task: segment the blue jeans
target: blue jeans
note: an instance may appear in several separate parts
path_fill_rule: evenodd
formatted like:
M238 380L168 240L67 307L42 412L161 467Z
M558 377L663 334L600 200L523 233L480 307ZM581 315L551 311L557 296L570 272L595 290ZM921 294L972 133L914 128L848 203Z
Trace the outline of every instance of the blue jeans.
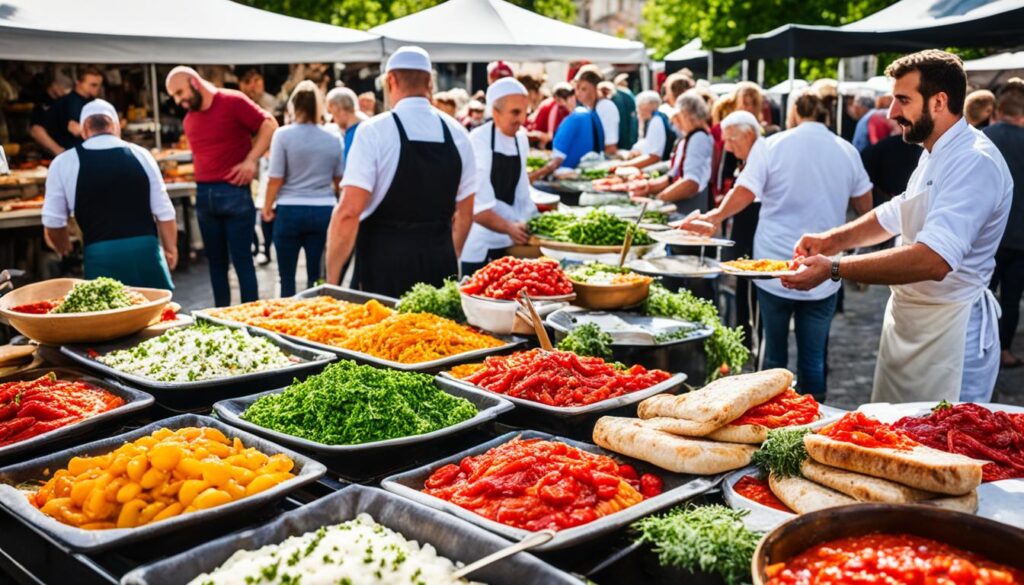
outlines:
M256 218L256 212L249 187L232 185L227 183L199 183L197 187L196 206L198 220L209 265L211 282L214 294L215 306L219 307L231 305L231 296L228 278L229 258L234 267L239 283L241 303L258 300L258 286L251 251L252 236Z
M797 301L777 296L755 287L763 326L763 369L788 368L788 345L790 320L795 318L795 332L797 347L797 379L801 393L810 393L820 402L825 400L826 390L826 371L827 345L830 327L836 308L837 294L815 301Z
M307 287L313 287L321 277L321 260L325 248L327 232L333 210L332 206L292 205L277 205L277 212L274 222L273 241L277 254L281 293L282 297L293 296L296 292L296 270L300 248L305 251L307 280Z

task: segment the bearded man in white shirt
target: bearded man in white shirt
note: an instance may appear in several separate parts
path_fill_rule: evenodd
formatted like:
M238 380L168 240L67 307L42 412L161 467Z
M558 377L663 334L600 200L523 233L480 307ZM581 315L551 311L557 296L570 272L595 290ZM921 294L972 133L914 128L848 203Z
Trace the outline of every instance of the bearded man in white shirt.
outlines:
M822 233L806 234L797 244L796 253L804 255L805 270L782 281L785 287L805 291L831 278L892 285L883 325L871 400L890 402L935 401L940 400L989 401L999 368L998 305L988 288L995 265L994 257L1007 222L1012 199L1012 179L1003 157L988 138L968 125L963 116L967 79L960 58L944 51L927 50L900 58L885 71L895 82L889 118L900 124L906 142L921 144L925 149L904 193L853 222ZM844 250L878 244L898 234L901 238L893 249L842 258L830 257Z

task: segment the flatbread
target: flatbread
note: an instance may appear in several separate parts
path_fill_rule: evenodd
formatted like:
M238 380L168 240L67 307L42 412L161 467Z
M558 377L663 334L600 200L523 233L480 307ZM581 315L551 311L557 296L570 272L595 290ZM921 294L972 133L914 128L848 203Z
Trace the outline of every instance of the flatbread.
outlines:
M923 446L903 451L887 448L868 448L846 442L839 441L817 433L812 433L803 438L809 457L822 464L885 479L921 490L956 496L965 495L977 488L982 480L982 467L985 462L957 454L949 453Z
M913 488L892 481L824 465L808 458L801 466L801 472L805 478L844 494L862 502L873 502L899 504L910 504L937 497L936 493Z
M651 397L641 402L638 408L638 416L642 419L667 418L685 422L672 424L663 423L659 428L668 432L690 436L702 437L738 418L751 408L772 399L790 387L794 376L787 369L773 369L764 371L721 378L695 391L679 396L664 394Z
M788 507L799 515L822 509L859 503L855 499L836 491L806 479L798 477L783 477L773 473L769 475L769 486L772 492Z
M979 500L976 490L962 496L955 496L943 497L917 502L920 504L972 514L977 513Z
M596 444L608 450L651 463L664 469L677 473L704 475L712 475L744 467L749 464L756 448L752 446L717 442L687 438L660 431L643 424L637 419L605 416L598 420L593 431L593 439Z
M754 424L737 425L728 424L717 429L706 436L706 439L747 444L755 444L759 445L767 439L769 428L762 425Z

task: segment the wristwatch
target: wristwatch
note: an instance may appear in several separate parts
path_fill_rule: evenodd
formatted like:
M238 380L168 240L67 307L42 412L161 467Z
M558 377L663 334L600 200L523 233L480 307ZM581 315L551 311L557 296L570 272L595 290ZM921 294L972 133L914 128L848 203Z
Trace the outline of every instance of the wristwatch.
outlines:
M830 277L832 281L837 282L841 280L841 277L839 273L840 263L840 258L837 257L832 260Z

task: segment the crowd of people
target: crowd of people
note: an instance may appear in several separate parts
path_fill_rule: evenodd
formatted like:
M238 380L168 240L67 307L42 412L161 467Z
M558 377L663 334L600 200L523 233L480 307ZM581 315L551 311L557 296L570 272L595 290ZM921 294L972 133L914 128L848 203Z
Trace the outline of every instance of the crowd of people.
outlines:
M875 389L877 398L908 401L907 376L922 376L931 390L964 386L966 399L985 400L999 368L1022 364L1010 350L1024 284L1024 80L1012 79L997 92L970 92L960 59L938 50L898 59L887 72L896 81L893 94L840 96L835 80L820 80L777 101L752 82L741 82L728 94L717 96L685 70L665 77L657 91L632 92L627 74L610 76L594 64L574 64L568 80L551 85L500 61L488 65L488 89L473 96L460 89L434 92L431 58L422 48L403 47L388 59L383 78L388 112L378 115L375 98L305 80L291 85L282 128L272 114L282 107L256 74L242 75L238 91L216 87L189 67L175 67L166 78L167 93L185 110L184 128L195 162L198 216L217 306L231 303L227 269L233 264L243 302L259 295L251 248L257 213L250 187L264 159L268 181L259 216L272 229L282 295L294 295L299 252L305 252L306 284L348 282L356 288L397 297L418 281L440 285L446 277L469 273L530 238L525 224L536 211L529 185L594 158L615 160L615 168L667 165L664 175L631 183L631 197L674 203L692 231L724 234L736 242L726 257L789 258L796 253L806 267L794 278L737 283L734 314L750 342L761 344L760 367L787 367L790 323L796 332L798 378L804 391L825 399L829 326L842 301L841 279L894 286L885 322ZM93 222L85 210L86 268L131 265L159 254L160 275L137 276L155 286L176 260L165 237L168 201L151 155L118 139L118 121L103 104L89 70L84 70L66 107L82 112L74 124L41 126L39 142L72 150L55 160L44 211L48 239L57 251L67 251L66 218L85 206L101 205L107 212ZM106 200L102 190L113 183L130 186L141 204L120 207ZM529 149L551 149L549 162L528 172ZM930 368L940 346L949 368ZM860 254L830 258L846 249Z

